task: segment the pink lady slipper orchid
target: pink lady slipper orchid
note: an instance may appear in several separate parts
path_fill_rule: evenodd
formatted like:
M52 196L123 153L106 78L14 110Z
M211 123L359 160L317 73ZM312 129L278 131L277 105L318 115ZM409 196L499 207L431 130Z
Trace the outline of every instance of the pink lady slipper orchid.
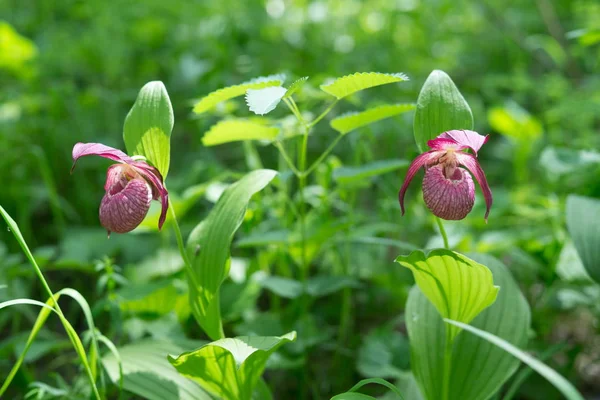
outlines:
M74 163L71 172L80 156L95 155L113 160L120 163L109 167L107 171L107 178L104 188L106 192L101 202L99 216L102 226L107 229L109 236L111 232L124 233L132 231L141 223L149 210L151 201L161 199L162 210L157 228L161 229L166 217L168 206L168 193L164 185L162 176L158 170L143 161L136 160L119 150L97 143L78 143L73 147L72 156Z
M405 212L404 197L408 186L420 168L424 166L425 172L423 183L423 195L425 203L434 215L446 220L461 220L473 209L475 194L475 189L472 177L466 170L473 174L482 189L486 204L485 218L486 222L492 205L492 195L484 173L477 160L477 151L487 142L488 137L469 130L451 130L441 134L435 139L427 142L431 150L418 156L409 167L405 180L399 192L399 200L403 216ZM475 154L470 154L463 151L470 148ZM461 165L467 169L460 168Z

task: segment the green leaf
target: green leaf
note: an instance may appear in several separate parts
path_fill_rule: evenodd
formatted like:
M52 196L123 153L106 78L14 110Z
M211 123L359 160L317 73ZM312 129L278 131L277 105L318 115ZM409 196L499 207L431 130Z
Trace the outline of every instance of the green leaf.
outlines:
M122 365L123 379L123 386L125 390L145 399L152 400L177 399L182 400L209 400L213 399L197 383L181 375L177 371L167 360L167 355L171 353L177 353L184 350L179 346L167 340L147 339L118 348ZM120 381L119 367L119 361L112 352L103 357L102 362L111 380L116 383Z
M444 72L440 70L435 70L429 75L421 90L417 102L417 107L414 120L414 134L417 145L420 151L424 152L428 149L427 141L433 139L443 132L454 129L473 129L473 118L471 110L466 101L450 77Z
M416 105L409 103L403 103L405 104L382 105L360 112L351 112L333 119L330 123L331 127L342 134L345 134L356 129L387 118L415 109Z
M540 165L548 172L549 176L558 178L562 175L573 173L579 173L581 170L593 165L600 165L600 153L590 150L578 150L566 148L562 148L546 147L542 152L540 159Z
M399 332L396 324L390 323L372 330L365 337L359 350L356 365L357 370L363 377L401 378L409 366L409 344L407 338Z
M553 385L569 400L584 400L583 397L571 383L562 376L542 362L538 360L501 338L488 332L460 322L448 319L443 319L447 323L468 331L478 336L511 354L526 364L545 378Z
M387 160L382 160L376 161L357 167L344 167L336 168L333 172L333 179L340 184L349 184L355 182L364 182L370 178L388 173L408 166L410 162L406 160L398 159L391 159Z
M257 78L247 82L237 85L226 87L213 92L202 98L194 107L193 112L197 114L203 113L211 109L219 103L223 101L244 95L248 89L258 89L275 86L280 86L285 79L285 76L280 74Z
M306 290L301 282L290 278L275 276L267 276L258 282L264 288L284 298L294 299L299 297L305 293L312 297L321 297L326 296L344 288L351 287L355 288L359 286L358 282L355 278L347 276L316 276L309 279L306 285Z
M274 87L269 87L261 89L248 89L246 93L246 102L249 108L249 110L259 115L264 115L275 109L285 94L287 90L279 85Z
M268 276L258 282L261 286L261 287L265 288L281 297L291 299L297 298L301 296L303 292L303 287L302 283L294 279L276 276Z
M489 123L494 130L511 139L519 143L530 143L538 138L542 135L543 131L542 125L537 119L516 103L510 103L504 107L494 107L488 111L488 119Z
M233 237L243 220L248 203L253 195L262 189L276 176L277 172L272 170L258 170L249 173L237 182L229 186L223 193L206 219L193 230L188 239L187 248L191 263L193 267L193 275L188 277L190 302L195 317L208 336L214 340L223 337L218 295L219 289L229 270L230 256L230 248Z
M447 399L488 400L518 368L519 362L507 353L482 339L464 333L456 337L453 343L449 382L450 386ZM446 326L436 309L416 284L409 294L406 306L406 320L411 350L411 368L418 383L424 398L428 400L438 400L444 397L442 385L445 372L443 356L445 346ZM485 265L492 271L495 283L501 287L495 302L481 313L472 321L472 325L493 333L518 347L526 346L531 319L529 306L509 271L502 263L490 256L474 254L472 258Z
M558 261L557 260L556 271L557 275L563 280L568 282L591 283L593 282L586 270L572 241L573 240L567 240L561 250Z
M117 294L121 310L125 312L163 315L174 311L181 321L190 315L187 290L177 287L171 279L146 284L138 285L130 285L121 290Z
M290 342L296 340L296 332L291 332L281 337L254 337L246 336L223 339L207 344L193 351L183 353L177 356L169 356L168 359L180 374L197 382L205 389L222 399L233 400L250 400L254 389L260 378L270 355L286 342Z
M492 273L487 267L472 260L463 255L444 249L437 249L426 254L421 251L414 251L408 256L399 256L395 261L412 270L417 284L426 296L436 308L443 318L449 318L467 323L471 321L483 310L493 304L500 288L494 285ZM450 340L454 339L460 330L451 328L449 335Z
M287 98L291 97L294 93L300 89L308 79L310 77L306 76L298 79L291 84L287 90L283 97L284 99Z
M337 99L341 99L359 91L369 88L386 84L397 82L408 81L409 79L404 73L386 73L370 72L368 73L356 73L338 78L332 82L327 84L321 85L320 89L327 93L336 97Z
M274 140L279 133L279 129L250 121L238 119L223 120L212 126L210 130L203 136L202 140L203 146L212 146L231 142L249 140Z
M394 393L396 394L398 399L404 399L398 388L389 382L383 379L379 378L371 378L362 380L345 393L334 396L331 400L351 400L372 399L376 399L373 397L361 394L355 392L365 385L373 383L381 385L386 387Z
M600 200L591 198L574 195L569 195L567 199L566 210L567 227L577 251L586 270L591 278L600 284L600 225L597 218L600 214Z
M164 178L168 175L170 160L170 138L174 123L174 115L170 99L164 84L158 80L148 83L141 89L135 102L125 120L123 137L129 155L142 155L153 165L157 168Z
M28 62L34 59L37 55L38 51L34 42L18 33L11 25L4 21L0 21L0 68L6 68L18 74L22 73L26 67Z

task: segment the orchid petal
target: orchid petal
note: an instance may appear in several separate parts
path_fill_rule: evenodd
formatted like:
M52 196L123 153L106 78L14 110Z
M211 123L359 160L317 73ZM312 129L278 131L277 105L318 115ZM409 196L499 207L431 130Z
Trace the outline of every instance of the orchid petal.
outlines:
M73 165L70 172L72 172L78 159L83 156L91 155L95 155L123 163L131 164L134 161L126 154L120 150L98 143L76 143L72 151Z
M409 167L403 184L399 192L399 201L402 212L403 216L405 212L404 203L404 199L405 193L410 183L420 168L427 165L432 164L441 154L437 151L431 151L422 154L416 157Z
M470 148L476 155L481 147L486 143L489 138L489 135L483 136L476 132L469 130L452 130L443 133L437 138L449 138L465 148Z
M458 143L453 139L449 137L441 137L446 134L444 133L436 138L427 142L427 144L432 150L439 151L445 151L450 150L459 151L464 150L468 148L468 146L462 145Z
M482 190L486 204L486 208L485 219L486 223L493 201L492 194L490 189L484 172L479 164L478 160L474 155L466 153L457 153L456 156L459 163L467 168L475 178L480 186Z
M161 204L161 212L158 225L159 230L161 229L166 219L169 203L168 196L168 192L164 185L162 176L158 170L144 162L134 162L133 165L137 172L138 172L152 185L153 199L156 199L160 198Z

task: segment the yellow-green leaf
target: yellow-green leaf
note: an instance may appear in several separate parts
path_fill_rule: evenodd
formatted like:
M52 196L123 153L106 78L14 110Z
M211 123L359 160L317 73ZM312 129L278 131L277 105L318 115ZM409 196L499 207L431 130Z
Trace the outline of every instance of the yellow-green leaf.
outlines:
M327 84L321 85L321 89L327 93L332 95L339 99L341 99L359 91L369 88L386 84L410 80L404 73L387 73L369 72L367 73L357 73L338 78L332 82Z
M203 136L202 140L203 146L212 146L236 141L253 140L274 140L279 133L279 129L246 120L236 119L222 121L212 126L210 130Z
M331 127L342 134L345 134L356 129L381 120L415 109L415 104L406 103L404 104L382 105L360 112L353 112L345 114L336 118L331 121Z
M293 82L287 90L283 97L284 99L287 98L291 97L294 93L300 89L308 79L309 77L308 76L300 78Z

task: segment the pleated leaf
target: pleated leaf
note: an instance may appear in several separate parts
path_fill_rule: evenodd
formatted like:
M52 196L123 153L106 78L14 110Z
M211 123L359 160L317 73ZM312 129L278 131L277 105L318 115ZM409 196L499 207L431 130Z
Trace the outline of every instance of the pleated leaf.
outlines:
M436 308L442 317L468 323L496 300L499 287L494 285L492 273L487 267L474 261L463 255L444 249L437 249L426 254L421 251L414 251L408 256L399 256L395 261L412 270L416 282L419 287ZM460 330L454 327L450 327L450 340L454 339Z
M428 150L427 141L433 139L443 132L455 129L465 129L472 130L474 125L472 113L470 108L466 101L450 77L444 72L440 70L434 70L428 77L421 90L418 98L413 127L416 143L420 151L423 152Z
M279 133L279 129L250 121L237 119L222 121L212 126L210 130L203 136L202 140L203 146L212 146L230 142L250 140L274 140Z
M193 351L183 353L177 356L169 356L168 360L177 370L180 374L196 382L220 399L231 400L250 400L254 389L262 374L269 356L285 343L295 341L297 332L291 332L281 337L253 337L247 336L222 339L205 345Z
M209 94L198 101L193 109L193 113L200 114L206 112L221 102L244 95L248 89L259 89L274 86L280 86L285 79L284 75L279 74L277 75L269 75L271 76L257 78L241 84L219 89Z
M197 321L211 339L215 340L223 337L222 325L219 304L219 289L229 270L231 242L235 233L241 224L251 197L256 193L261 190L276 176L277 172L272 170L257 170L247 174L237 182L229 186L223 193L206 219L197 226L189 236L187 246L188 252L193 268L193 275L188 280L190 290L189 294L192 311Z
M258 115L264 115L275 109L287 91L286 89L280 86L277 86L260 89L248 89L246 93L246 102L250 111L251 111Z
M359 128L384 119L415 109L415 104L406 103L404 104L396 104L379 106L360 112L353 112L345 114L332 120L330 124L332 128L343 134L345 134Z
M449 393L448 399L488 400L509 379L519 366L519 361L503 350L480 338L463 333L456 337L453 344ZM436 309L423 293L419 287L415 285L409 295L406 308L406 318L411 350L411 367L425 400L438 400L444 398L442 384L445 372L443 358L447 325L443 321ZM525 347L531 319L529 306L507 268L498 260L490 256L475 254L472 258L485 265L492 271L494 282L501 287L496 300L491 306L484 310L472 321L471 325L492 333L521 348Z
M304 77L300 78L293 82L287 90L283 98L289 98L299 90L309 78L307 75L306 77Z
M386 84L405 81L409 80L408 76L402 73L387 73L370 72L366 73L356 73L335 79L334 81L328 84L321 85L320 89L340 100L343 98L365 89Z
M600 200L591 198L574 195L570 195L567 199L566 209L567 217L567 227L577 251L586 270L592 279L600 284L600 226L599 222L600 214Z

